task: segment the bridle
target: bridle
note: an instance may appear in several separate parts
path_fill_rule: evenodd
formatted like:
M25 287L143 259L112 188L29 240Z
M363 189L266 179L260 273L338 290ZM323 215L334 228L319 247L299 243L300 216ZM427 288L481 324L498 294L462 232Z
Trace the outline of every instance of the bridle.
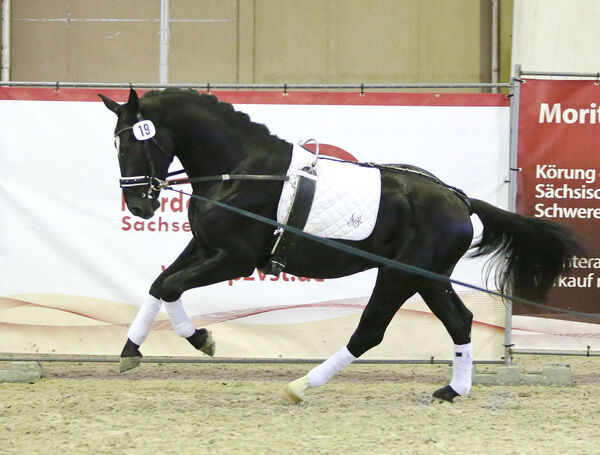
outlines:
M146 142L151 141L161 153L168 157L170 156L161 144L156 140L154 127L151 121L144 119L139 111L137 115L138 122L131 126L123 128L118 131L114 134L114 138L119 138L121 133L132 129L134 137L137 141L142 142L143 149L147 160L151 175L123 177L119 179L120 187L124 190L128 190L137 187L146 187L145 191L140 194L141 198L154 199L164 186L164 181L159 179L156 175L155 167L151 157L149 148ZM140 133L136 134L135 128L140 128Z
M118 139L120 134L126 131L132 130L135 139L142 143L150 172L149 175L123 177L119 179L120 188L125 191L138 187L145 187L145 190L139 195L143 198L152 200L156 198L161 189L165 189L171 186L183 184L235 180L284 181L290 180L288 175L265 175L243 174L225 174L209 176L166 180L162 180L157 177L154 164L151 157L149 148L147 144L150 140L155 147L167 157L172 158L162 145L156 139L154 126L152 122L143 118L139 111L137 115L138 122L131 126L123 128L118 131L113 136ZM186 173L184 169L167 173L166 178ZM135 130L139 127L139 132Z

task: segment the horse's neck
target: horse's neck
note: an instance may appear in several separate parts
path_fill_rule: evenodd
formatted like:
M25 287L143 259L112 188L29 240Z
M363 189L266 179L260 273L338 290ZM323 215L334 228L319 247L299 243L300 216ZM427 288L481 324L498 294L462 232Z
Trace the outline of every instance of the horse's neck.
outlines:
M176 154L190 177L199 177L211 175L232 174L285 174L291 158L290 145L284 141L270 140L263 143L254 143L248 142L237 145L229 145L225 147L211 146L204 144L198 144L181 148Z
M165 119L165 127L171 131L175 145L175 154L179 159L190 177L201 177L211 175L242 173L258 173L262 174L286 172L291 158L291 149L290 144L270 134L265 127L263 131L260 125L245 124L232 112L220 112L211 108L199 109L195 103L177 105L178 109Z

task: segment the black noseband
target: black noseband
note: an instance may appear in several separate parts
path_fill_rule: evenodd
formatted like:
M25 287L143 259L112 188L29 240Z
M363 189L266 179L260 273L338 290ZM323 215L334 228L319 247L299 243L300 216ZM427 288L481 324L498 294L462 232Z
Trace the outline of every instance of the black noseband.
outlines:
M138 187L145 187L146 189L141 195L142 198L152 199L156 198L154 193L158 193L161 189L166 187L168 184L164 181L152 176L133 176L119 179L120 188L126 190Z

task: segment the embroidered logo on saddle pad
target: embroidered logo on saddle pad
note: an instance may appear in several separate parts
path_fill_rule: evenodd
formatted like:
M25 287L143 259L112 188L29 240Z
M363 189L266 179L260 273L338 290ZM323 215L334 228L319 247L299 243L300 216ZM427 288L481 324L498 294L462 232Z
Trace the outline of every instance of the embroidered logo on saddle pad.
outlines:
M328 158L318 160L316 167L317 181L314 199L304 231L321 237L359 241L365 239L372 233L377 219L381 190L380 170L373 168L364 168L351 163ZM294 145L292 159L287 174L290 178L284 184L278 207L277 216L278 222L284 223L288 215L295 188L297 172L315 161L315 155L300 146Z

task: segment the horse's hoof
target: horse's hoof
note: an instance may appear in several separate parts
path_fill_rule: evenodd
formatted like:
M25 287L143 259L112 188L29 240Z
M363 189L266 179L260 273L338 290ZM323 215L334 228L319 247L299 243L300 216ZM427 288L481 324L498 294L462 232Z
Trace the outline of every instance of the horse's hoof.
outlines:
M211 331L207 331L207 337L205 343L198 349L202 352L212 357L214 356L216 349L216 344L212 337L212 333Z
M450 385L446 385L445 387L439 389L434 392L433 393L433 397L443 401L446 401L452 403L454 398L459 395L458 393L454 391Z
M298 395L291 389L289 385L286 385L284 389L281 390L280 394L280 398L283 400L293 404L297 404L303 401L304 397Z
M298 379L287 384L285 388L280 392L280 397L285 401L295 404L302 402L304 399L304 393L310 385L310 383L307 375L306 375Z
M121 357L120 359L119 370L120 373L124 373L129 371L135 368L140 365L142 358L141 356L136 356L134 357Z
M212 337L212 333L203 327L202 329L196 329L193 335L192 335L186 339L193 345L195 349L199 350L212 357L215 353L216 346L214 341Z

